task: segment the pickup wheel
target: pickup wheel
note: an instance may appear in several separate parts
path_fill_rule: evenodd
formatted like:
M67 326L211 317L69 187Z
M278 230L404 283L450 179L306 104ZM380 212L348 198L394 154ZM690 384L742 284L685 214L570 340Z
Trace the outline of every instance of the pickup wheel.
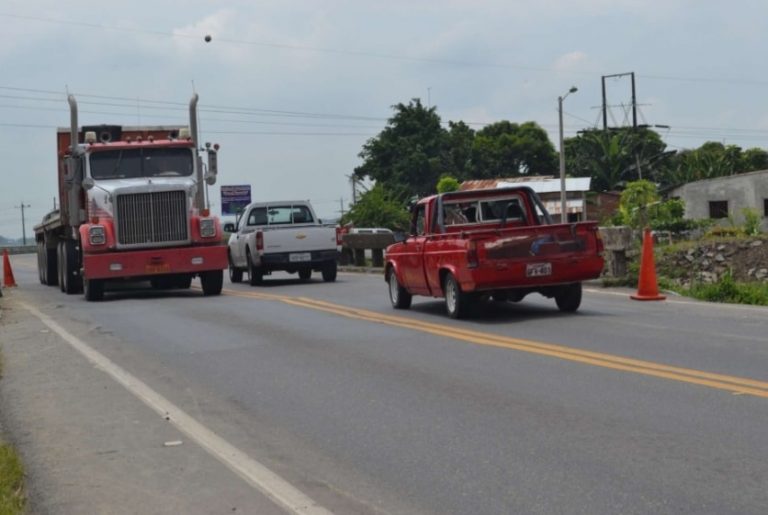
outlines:
M577 311L580 305L582 297L582 287L581 283L574 283L560 287L555 295L555 300L558 307L562 312L573 312Z
M322 275L323 281L328 282L335 282L337 275L337 263L334 259L334 261L330 261L325 264L322 269Z
M263 271L258 267L254 265L251 257L250 250L246 250L246 259L248 268L249 278L249 284L253 286L262 284L263 280Z
M389 295L392 306L396 309L407 309L411 306L412 296L405 288L401 286L398 280L394 269L391 269L387 278Z
M233 263L231 256L228 253L229 267L229 278L231 283L242 283L243 273L242 269L237 268Z
M203 294L205 296L219 295L221 293L223 284L223 270L211 270L211 271L200 272L200 277Z
M443 291L444 289L446 311L450 317L455 319L464 318L469 311L470 297L467 293L463 292L455 277L449 271L444 280Z
M311 277L313 271L309 268L298 269L298 275L301 281L309 281Z
M83 279L83 283L85 298L88 301L99 301L103 299L104 289L104 284L103 280L93 279Z

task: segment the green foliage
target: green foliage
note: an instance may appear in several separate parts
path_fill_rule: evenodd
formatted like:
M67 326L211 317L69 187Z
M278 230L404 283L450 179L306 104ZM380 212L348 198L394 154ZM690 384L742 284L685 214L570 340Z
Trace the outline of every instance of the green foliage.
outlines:
M619 205L619 210L623 224L628 225L634 228L641 228L648 224L649 220L649 206L658 202L659 198L656 185L646 180L642 180L629 183L621 195Z
M708 301L718 302L759 305L768 305L768 285L761 283L744 283L736 282L733 278L732 272L730 271L723 275L717 283L709 284L697 284L692 286L686 293L695 298Z
M732 226L724 226L714 225L706 232L704 236L706 239L729 238L736 238L746 236L742 228L731 225Z
M438 193L443 193L455 191L459 189L460 185L459 181L453 177L449 176L442 176L438 182L436 188Z
M749 236L753 236L757 235L761 233L761 217L759 211L753 208L744 208L742 211L745 220L743 228L744 233Z
M408 211L401 202L393 199L387 194L382 184L378 184L362 195L359 201L352 206L349 212L345 213L341 221L342 224L352 223L356 226L363 227L382 227L394 230L404 231L409 227L410 217Z
M359 155L365 161L353 172L359 177L368 177L384 187L394 199L404 201L413 195L425 195L432 192L433 188L444 169L444 152L446 148L447 132L443 129L435 107L428 108L422 105L420 99L413 99L408 105L400 104L393 106L395 113L379 136L372 138L365 143Z
M642 177L656 179L669 153L665 152L666 146L657 133L645 128L633 129L629 127L607 131L596 129L584 131L576 137L566 139L565 144L566 167L569 175L580 177L588 176L592 178L592 191L610 191L621 189L624 183Z
M752 148L742 151L741 147L734 145L727 145L717 142L707 142L697 149L681 151L670 160L669 165L659 179L664 186L675 186L694 181L719 177L759 170L768 169L768 152L759 148Z
M9 445L0 442L0 514L17 515L23 513L24 509L25 501L23 486L23 479L24 475L22 466L19 457Z
M557 169L557 154L545 131L533 121L518 124L507 121L500 121L485 127L476 133L472 149L472 178L480 179L549 173Z

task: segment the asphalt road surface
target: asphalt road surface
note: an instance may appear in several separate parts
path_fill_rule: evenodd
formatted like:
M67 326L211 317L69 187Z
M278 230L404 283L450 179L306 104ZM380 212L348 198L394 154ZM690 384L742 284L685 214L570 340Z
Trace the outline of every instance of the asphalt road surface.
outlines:
M415 297L410 311L392 310L381 275L341 273L336 283L323 283L317 273L308 284L286 274L267 277L262 287L227 282L222 297L203 298L196 280L191 290L153 291L146 285L107 293L104 302L92 303L39 284L33 256L11 256L19 288L3 290L0 332L6 368L0 386L1 419L28 464L32 508L39 513L107 513L264 513L607 514L660 513L763 514L768 512L768 308L706 304L675 297L663 302L633 302L626 291L589 287L577 314L560 314L553 301L534 294L519 303L485 304L472 320L450 321L440 300Z

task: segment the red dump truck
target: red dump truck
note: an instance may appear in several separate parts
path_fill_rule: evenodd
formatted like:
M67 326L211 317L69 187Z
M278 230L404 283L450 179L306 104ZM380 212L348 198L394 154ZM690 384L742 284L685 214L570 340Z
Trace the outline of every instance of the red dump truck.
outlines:
M425 198L414 205L410 235L397 235L395 243L386 249L385 278L388 283L390 301L395 309L409 308L413 295L444 297L447 313L453 318L462 318L487 297L496 301L519 301L529 293L537 292L547 297L553 297L561 311L572 312L578 309L582 296L581 281L599 277L603 268L603 245L596 222L553 224L548 213L534 191L527 187L452 192Z
M66 294L85 293L86 300L95 301L103 298L105 287L117 281L134 280L149 280L154 288L189 288L194 277L200 277L203 295L216 295L221 292L223 271L227 266L227 247L222 242L222 233L219 220L210 214L205 197L205 184L215 184L218 146L206 144L207 170L199 150L196 122L197 95L193 96L189 106L190 126L150 126L128 127L106 125L78 127L77 100L70 94L70 128L57 130L59 208L47 214L35 228L39 276L41 284L58 285Z

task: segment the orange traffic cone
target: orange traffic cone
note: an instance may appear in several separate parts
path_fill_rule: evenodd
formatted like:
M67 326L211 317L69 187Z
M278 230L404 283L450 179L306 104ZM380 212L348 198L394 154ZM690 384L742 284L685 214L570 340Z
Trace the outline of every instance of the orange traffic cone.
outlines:
M3 277L4 275L3 286L6 287L15 287L17 286L14 279L10 263L9 256L7 249L4 249L3 254Z
M639 274L638 291L636 295L631 295L631 299L644 301L653 300L663 300L667 297L659 294L656 275L653 246L653 241L650 230L647 227L644 231L640 270Z

